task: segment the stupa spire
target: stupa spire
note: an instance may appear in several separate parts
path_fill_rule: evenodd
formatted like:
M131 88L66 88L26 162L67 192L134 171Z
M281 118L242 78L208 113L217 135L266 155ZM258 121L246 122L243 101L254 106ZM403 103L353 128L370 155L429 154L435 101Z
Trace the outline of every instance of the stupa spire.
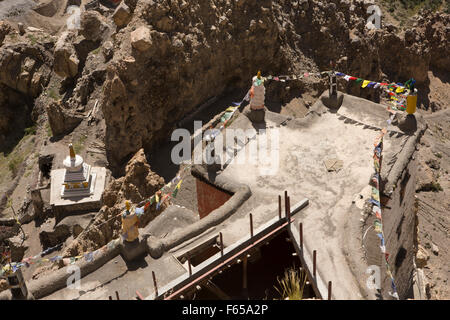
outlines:
M70 158L73 159L77 156L76 155L72 144L69 144L69 148Z

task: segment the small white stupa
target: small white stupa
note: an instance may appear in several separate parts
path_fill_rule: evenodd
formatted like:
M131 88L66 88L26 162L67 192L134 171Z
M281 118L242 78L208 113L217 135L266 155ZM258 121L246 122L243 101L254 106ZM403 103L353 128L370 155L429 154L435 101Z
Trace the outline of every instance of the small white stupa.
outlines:
M91 172L91 166L85 163L83 159L80 155L76 155L74 150L72 144L69 144L69 156L67 156L63 162L65 170L63 186L61 190L61 198L76 197L83 197L92 195L94 192L94 188L95 184L96 174Z

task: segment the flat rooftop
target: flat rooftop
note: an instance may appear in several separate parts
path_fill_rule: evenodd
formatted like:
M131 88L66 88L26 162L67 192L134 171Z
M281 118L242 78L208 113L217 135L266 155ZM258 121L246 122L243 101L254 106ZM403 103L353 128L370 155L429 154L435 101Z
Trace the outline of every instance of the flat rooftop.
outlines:
M365 200L370 197L371 189L369 182L374 171L373 164L373 144L381 129L387 126L388 113L385 106L348 95L344 95L343 105L337 111L327 110L319 100L314 107L320 112L306 123L295 119L288 121L285 126L280 125L287 118L271 113L266 114L266 127L273 127L279 130L279 167L274 175L261 176L261 164L236 164L232 162L219 174L249 186L253 195L223 226L224 242L232 243L248 232L246 213L252 212L256 228L270 219L279 211L277 197L287 191L290 197L291 207L305 198L309 198L309 205L294 216L297 220L293 225L293 234L297 234L298 223L302 221L303 227L304 241L309 251L317 250L318 271L326 281L333 281L333 295L335 299L363 299L358 278L365 281L367 274L354 275L349 267L348 255L363 255L352 244L360 245L360 234L349 234L350 225L358 225L362 216L355 208L354 199L362 207L361 194ZM393 155L398 154L410 136L404 135L396 126L390 126L391 131L385 136L383 152L383 171L389 170L392 165ZM252 128L252 123L244 116L240 116L229 127L245 129ZM333 159L342 160L342 168L337 172L328 172L324 162ZM249 144L257 144L256 140L250 140Z
M368 299L369 293L365 292L365 282L367 278L363 264L357 265L363 256L361 245L360 219L364 201L370 197L369 181L373 172L373 144L390 115L385 106L363 99L344 94L342 106L338 109L328 109L319 98L305 118L297 119L266 111L266 133L260 132L259 136L270 135L272 130L277 130L279 135L279 164L274 172L264 176L261 163L243 164L232 162L226 165L217 175L250 187L252 195L238 210L222 223L209 229L202 234L170 250L157 260L148 256L142 260L138 267L126 270L124 260L119 256L84 278L81 291L73 295L73 289L62 289L47 297L51 299L77 298L106 299L118 289L122 299L135 298L137 289L145 297L153 292L152 271L158 272L159 288L188 273L187 264L183 265L175 257L222 232L225 247L229 247L249 234L249 213L253 214L254 229L263 226L278 216L278 196L288 190L291 207L305 198L309 198L309 205L293 216L292 233L298 235L298 223L302 222L306 252L310 255L313 250L317 250L318 275L326 282L333 281L333 299ZM401 152L407 142L415 137L403 133L397 126L390 125L384 139L382 174L387 176L397 161L402 157ZM255 128L244 114L240 113L228 128L241 129ZM333 159L341 160L341 170L329 172L323 162ZM177 219L173 211L164 212L149 224L161 224L167 214L168 219ZM257 140L244 141L250 148ZM186 220L186 225L193 223Z

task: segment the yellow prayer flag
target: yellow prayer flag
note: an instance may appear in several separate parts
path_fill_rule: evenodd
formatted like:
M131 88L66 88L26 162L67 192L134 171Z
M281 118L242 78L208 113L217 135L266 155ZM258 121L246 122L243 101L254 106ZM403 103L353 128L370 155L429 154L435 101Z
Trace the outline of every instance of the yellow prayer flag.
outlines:
M372 81L364 80L362 86L362 88L368 87L366 86Z
M389 268L387 268L386 273L390 278L392 278L392 274Z
M404 92L404 87L399 87L396 89L396 93L400 93Z

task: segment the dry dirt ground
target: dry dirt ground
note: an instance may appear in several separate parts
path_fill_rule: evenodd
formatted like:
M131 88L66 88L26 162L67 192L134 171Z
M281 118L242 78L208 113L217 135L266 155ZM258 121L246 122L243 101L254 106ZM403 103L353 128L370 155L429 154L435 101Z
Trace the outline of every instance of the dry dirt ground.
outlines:
M436 180L436 189L433 191L427 191L417 192L417 196L419 204L418 210L419 226L419 242L427 251L430 257L427 264L424 269L425 275L430 284L430 290L428 294L434 299L450 299L450 291L448 282L450 278L450 256L449 245L450 239L449 235L450 217L450 126L450 108L425 115L429 127L422 139L419 151L419 157L425 162L424 166L430 167Z

